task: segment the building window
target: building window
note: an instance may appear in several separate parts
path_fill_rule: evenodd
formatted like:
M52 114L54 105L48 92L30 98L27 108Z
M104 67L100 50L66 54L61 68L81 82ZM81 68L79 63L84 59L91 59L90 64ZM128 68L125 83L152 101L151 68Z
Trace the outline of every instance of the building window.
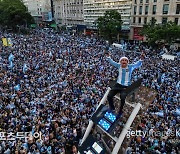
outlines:
M166 2L170 0L164 0Z
M163 17L162 20L162 24L166 24L167 22L167 17Z
M134 6L134 15L136 15L137 6Z
M140 6L139 9L139 14L142 14L142 6Z
M141 23L141 17L139 17L139 21L137 22Z
M145 17L144 20L144 24L147 24L147 17Z
M180 4L177 4L176 10L176 14L180 14Z
M153 25L157 22L156 21L155 17L152 17L151 21L151 25L152 23Z
M134 0L134 3L137 4L137 0Z
M140 3L143 3L143 0L140 0Z
M149 0L146 0L146 3L149 3Z
M153 10L152 14L156 14L156 5L153 5Z
M147 6L149 5L145 6L145 15L149 14L148 13L148 10L149 6Z
M157 2L157 0L154 0L154 2Z
M168 12L169 4L164 4L163 7L163 14L168 14Z
M174 22L177 26L178 24L178 18L175 18Z
M137 22L136 21L136 17L133 17L133 23Z

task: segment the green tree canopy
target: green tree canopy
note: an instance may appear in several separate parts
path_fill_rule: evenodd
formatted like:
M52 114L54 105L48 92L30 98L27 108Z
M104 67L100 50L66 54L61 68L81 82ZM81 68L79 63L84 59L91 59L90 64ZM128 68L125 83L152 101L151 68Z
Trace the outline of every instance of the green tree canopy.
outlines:
M148 41L150 45L157 44L160 42L163 42L165 44L170 44L175 41L175 40L180 39L180 26L175 24L176 23L170 22L163 24L157 24L150 22L152 23L150 23L146 25L144 25L142 32L142 34L146 36Z
M100 33L100 35L101 35L111 43L112 43L114 39L116 39L119 32L120 32L122 23L121 16L119 12L115 10L109 10L111 11L106 11L104 15L104 16L99 17L96 21L97 26Z
M0 13L1 11L0 20L0 25L4 27L15 29L16 29L17 25L19 26L22 25L28 25L32 23L34 23L34 21L23 2L20 0L0 0Z

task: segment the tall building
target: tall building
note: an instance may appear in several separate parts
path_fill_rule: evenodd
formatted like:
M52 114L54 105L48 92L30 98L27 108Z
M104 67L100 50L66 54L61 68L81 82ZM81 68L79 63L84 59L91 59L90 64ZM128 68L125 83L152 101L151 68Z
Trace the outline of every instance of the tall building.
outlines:
M51 20L48 18L52 18L49 12L51 12L50 1L51 0L23 0L24 4L27 6L28 10L34 18L36 23L41 23L42 21Z
M121 28L129 28L130 26L131 7L131 1L133 0L84 0L84 21L86 25L90 28L96 28L95 23L94 23L96 19L100 16L103 16L106 11L109 10L117 10L121 15L121 16L123 23L123 27Z
M130 38L133 39L137 40L141 40L145 39L143 37L139 35L139 33L142 28L144 24L151 22L156 21L156 23L161 24L165 23L169 21L175 22L176 24L180 24L180 0L133 0L132 3L132 9L131 28L131 34Z
M54 17L57 24L64 25L82 25L84 23L83 10L83 0L53 0L54 8L55 12Z

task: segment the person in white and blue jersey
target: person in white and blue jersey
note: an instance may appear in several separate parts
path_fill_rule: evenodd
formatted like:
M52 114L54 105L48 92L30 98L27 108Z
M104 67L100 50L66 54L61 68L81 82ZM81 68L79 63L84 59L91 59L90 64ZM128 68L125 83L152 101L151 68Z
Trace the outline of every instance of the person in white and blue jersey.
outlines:
M140 60L133 64L129 64L129 59L126 57L121 57L119 63L116 62L112 60L109 54L110 53L106 53L107 59L110 63L111 64L118 69L119 73L117 80L115 84L110 91L107 97L109 104L110 110L114 111L115 109L114 103L113 101L113 97L118 93L120 93L121 102L120 111L119 109L119 114L122 114L123 107L125 103L125 101L127 94L125 91L126 88L131 85L132 72L137 68L139 68L142 64L142 60L144 56L145 55L141 55L141 60Z

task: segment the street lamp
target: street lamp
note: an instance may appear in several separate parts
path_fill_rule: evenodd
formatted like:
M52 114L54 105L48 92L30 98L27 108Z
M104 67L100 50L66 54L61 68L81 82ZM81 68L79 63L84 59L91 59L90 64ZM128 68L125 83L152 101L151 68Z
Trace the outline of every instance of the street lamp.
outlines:
M53 4L53 0L50 0L51 7L52 19L54 19L54 11Z

